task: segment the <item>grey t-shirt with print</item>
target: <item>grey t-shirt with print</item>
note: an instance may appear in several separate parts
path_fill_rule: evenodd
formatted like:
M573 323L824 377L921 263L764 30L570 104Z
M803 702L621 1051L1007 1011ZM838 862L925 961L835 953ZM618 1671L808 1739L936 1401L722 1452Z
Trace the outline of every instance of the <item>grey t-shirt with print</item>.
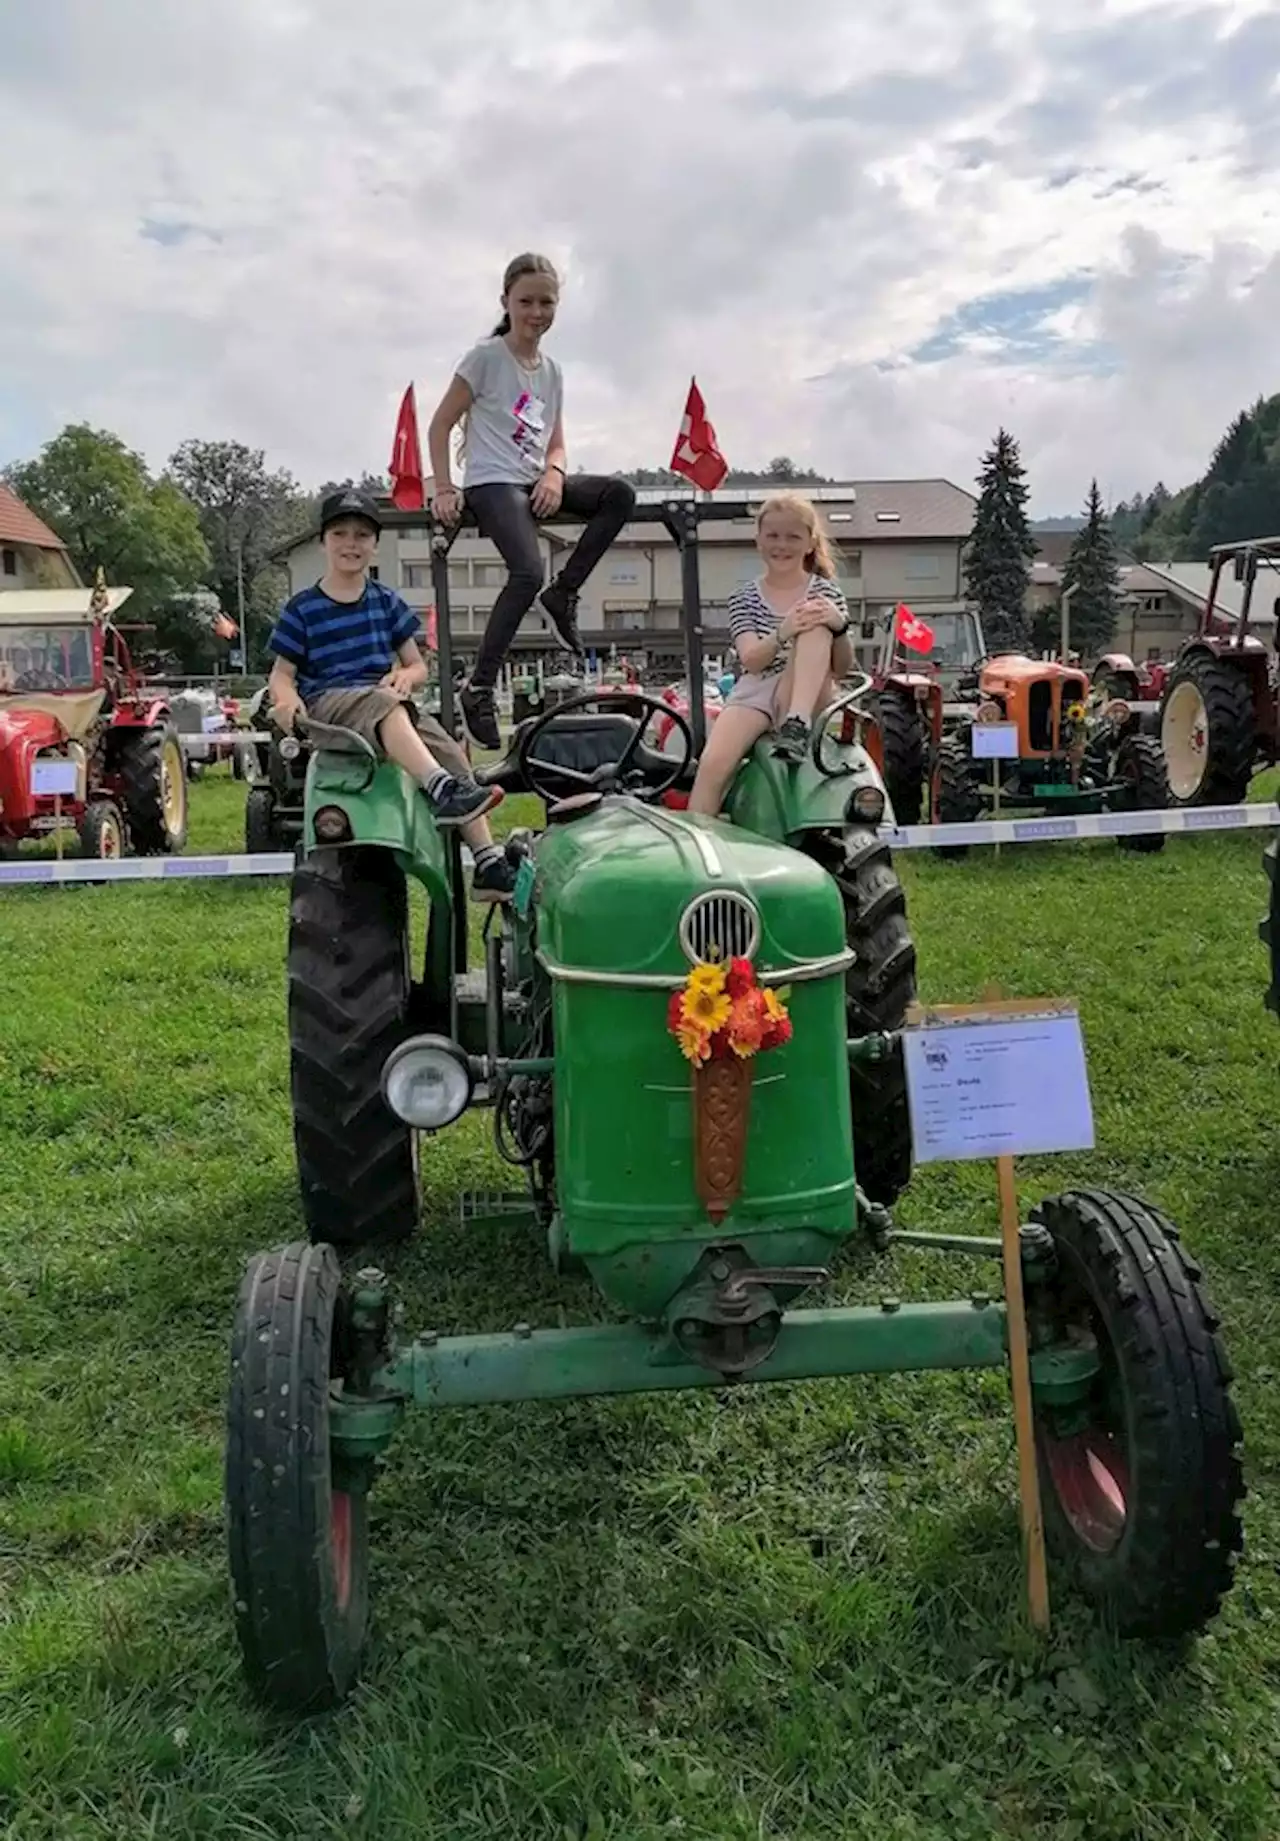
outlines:
M545 471L548 446L562 406L562 379L559 365L544 353L531 371L518 364L502 336L494 336L475 345L457 365L457 373L469 384L474 398L467 417L463 455L463 488L496 482L531 484Z

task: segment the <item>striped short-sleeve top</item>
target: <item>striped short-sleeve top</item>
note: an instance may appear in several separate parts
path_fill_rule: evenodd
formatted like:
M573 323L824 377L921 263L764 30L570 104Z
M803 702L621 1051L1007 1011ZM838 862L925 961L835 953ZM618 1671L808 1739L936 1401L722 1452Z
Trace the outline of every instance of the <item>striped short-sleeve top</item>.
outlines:
M728 604L730 635L735 647L743 638L771 638L781 623L781 618L764 595L759 580L740 586L730 597ZM834 581L814 573L795 604L806 599L820 597L830 600L843 616L847 616L846 602L842 592ZM784 671L789 658L790 641L780 647L774 659L760 675L767 676Z

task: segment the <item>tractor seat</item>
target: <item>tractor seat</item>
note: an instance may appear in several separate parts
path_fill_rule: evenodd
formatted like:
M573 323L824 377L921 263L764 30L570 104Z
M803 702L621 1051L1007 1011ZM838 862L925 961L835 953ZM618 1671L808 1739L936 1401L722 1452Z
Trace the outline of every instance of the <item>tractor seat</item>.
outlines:
M368 741L354 731L344 727L319 721L309 715L295 719L296 733L314 748L330 753L348 754L376 762L380 759L378 754Z
M554 768L561 767L586 776L603 766L620 760L635 732L638 720L621 712L571 713L554 721L538 738L532 759L539 764L543 778L554 784ZM520 739L537 718L531 718L516 727L503 758L475 773L480 784L499 786L506 792L517 793L529 790L520 772L519 757ZM670 758L641 743L627 770L657 779L671 770ZM579 782L565 780L564 796L585 791Z

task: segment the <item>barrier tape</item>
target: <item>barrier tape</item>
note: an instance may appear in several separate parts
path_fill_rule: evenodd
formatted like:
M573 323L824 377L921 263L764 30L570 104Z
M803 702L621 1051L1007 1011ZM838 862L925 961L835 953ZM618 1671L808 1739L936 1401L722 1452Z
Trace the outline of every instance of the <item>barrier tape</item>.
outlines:
M958 846L1040 843L1161 834L1186 834L1280 828L1280 804L1258 804L959 823L942 826L916 825L885 832L885 841L893 851L928 850ZM0 887L54 883L206 880L230 878L286 876L296 864L293 852L114 859L21 859L0 863ZM463 846L463 863L470 867L471 853Z

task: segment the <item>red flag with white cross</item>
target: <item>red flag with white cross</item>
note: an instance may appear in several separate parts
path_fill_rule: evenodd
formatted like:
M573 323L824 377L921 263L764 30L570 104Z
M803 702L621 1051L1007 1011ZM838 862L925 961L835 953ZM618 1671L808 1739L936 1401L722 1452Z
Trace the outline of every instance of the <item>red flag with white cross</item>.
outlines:
M424 478L417 422L414 389L411 382L404 393L397 421L389 470L390 474L392 503L400 510L416 510L425 508Z
M915 615L903 604L899 604L895 611L895 637L903 645L911 650L926 654L932 653L934 644L934 632L927 622Z
M670 464L670 470L688 477L699 490L713 491L722 484L729 470L728 464L719 450L715 430L707 418L704 400L694 378L691 383L679 433Z

